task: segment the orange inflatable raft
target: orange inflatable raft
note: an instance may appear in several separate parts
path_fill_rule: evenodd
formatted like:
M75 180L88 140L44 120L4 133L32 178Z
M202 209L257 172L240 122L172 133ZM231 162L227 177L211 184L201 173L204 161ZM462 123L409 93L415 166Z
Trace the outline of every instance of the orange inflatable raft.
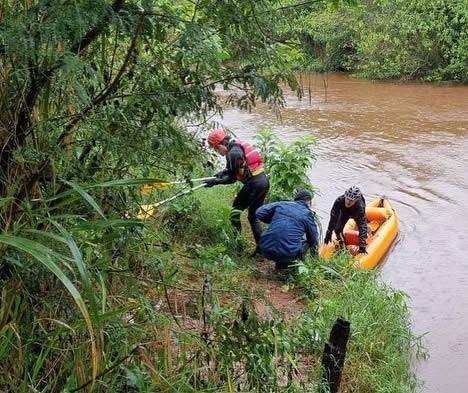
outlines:
M366 249L368 254L357 254L354 259L354 263L361 268L366 269L372 269L378 264L390 248L398 233L398 219L396 214L390 203L387 199L381 198L369 203L366 207L366 215L368 222L368 228L372 230L368 236ZM346 245L350 253L355 254L359 241L359 233L356 228L356 222L351 218L346 224L343 231ZM332 256L336 248L337 241L334 232L332 242L328 244L321 244L319 248L319 254L321 258L327 259Z

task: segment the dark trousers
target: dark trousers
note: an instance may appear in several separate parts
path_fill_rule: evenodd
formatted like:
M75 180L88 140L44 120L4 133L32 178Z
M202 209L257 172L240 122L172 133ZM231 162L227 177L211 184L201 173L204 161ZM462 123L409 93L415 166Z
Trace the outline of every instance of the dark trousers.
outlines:
M241 230L241 223L240 216L242 211L248 208L248 219L256 244L258 244L262 232L262 228L260 222L257 218L255 213L258 208L263 205L269 188L269 182L267 176L263 173L253 177L246 181L234 200L230 217L232 225L240 232Z
M302 249L300 254L295 256L287 257L271 257L265 256L269 259L273 260L275 263L276 268L280 270L284 269L288 269L293 262L297 260L304 260L306 254L310 247L308 242L306 240L302 240ZM314 253L314 249L310 252Z

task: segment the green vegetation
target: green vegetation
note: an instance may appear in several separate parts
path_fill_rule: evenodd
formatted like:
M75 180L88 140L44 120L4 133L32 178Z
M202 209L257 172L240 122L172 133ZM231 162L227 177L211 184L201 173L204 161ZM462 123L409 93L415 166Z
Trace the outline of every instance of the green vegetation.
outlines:
M351 391L390 391L389 386L407 386L400 391L412 391L415 382L409 368L412 340L407 314L402 295L378 284L375 273L353 272L343 260L327 266L317 261L307 261L293 280L307 306L295 315L284 315L270 306L256 282L256 265L239 251L253 244L246 231L241 239L235 237L229 224L229 209L235 186L200 191L163 206L148 223L135 219L141 204L168 197L176 188L161 189L154 194L141 194L138 186L161 179L188 178L212 173L213 165L201 141L211 116L222 111L223 102L215 87L229 91L228 103L248 109L259 99L276 106L283 103L281 84L299 90L291 68L304 57L294 36L283 40L285 17L309 7L303 3L285 5L277 0L235 2L212 0L193 1L83 0L66 1L6 0L0 4L0 221L2 231L0 235L0 389L15 392L94 391L98 392L309 391L316 388L320 375L318 361L331 324L339 314L352 320L353 332L345 381ZM295 188L310 186L305 172L313 160L313 140L304 139L288 145L278 143L274 136L265 131L260 138L274 187L272 198L290 197ZM262 314L256 307L262 303L268 312ZM332 1L335 7L342 7L343 1Z
M269 201L288 200L297 191L304 189L313 190L313 186L307 176L307 170L312 167L315 157L313 149L316 143L315 139L312 135L305 136L300 139L295 141L290 144L282 143L276 135L269 130L265 129L258 132L257 137L257 144L264 158L265 171L269 174L271 191L269 191L268 197Z
M244 250L253 245L249 230L244 231L241 240L235 236L229 223L229 207L236 191L234 186L220 186L213 189L203 189L161 207L145 226L137 226L133 220L117 222L101 220L75 227L70 233L54 220L55 233L29 229L28 238L0 235L0 242L12 246L8 249L10 266L17 268L4 283L1 313L0 365L2 369L0 387L14 386L14 391L45 390L75 391L80 388L96 391L155 391L200 392L261 391L294 392L317 391L321 377L320 358L332 324L339 315L353 322L343 383L348 391L371 392L415 392L416 381L411 371L411 361L417 341L411 334L404 295L378 283L378 273L360 271L349 266L349 257L342 255L328 262L309 259L299 266L296 274L287 278L279 278L259 270L256 262L246 258ZM303 306L295 310L279 307L257 281L259 274L300 299ZM301 178L311 164L311 160L299 160L291 153L299 146L312 146L307 138L281 147L284 163L289 169L291 176ZM271 178L281 196L292 192L291 184L282 181L283 171ZM260 134L264 149L271 149L276 137L264 129ZM147 202L158 200L175 189L163 189L147 196ZM75 185L81 198L100 211L88 193ZM38 241L45 237L49 240L46 246ZM304 166L292 167L294 162L302 162ZM77 203L77 198L69 198L72 205Z
M332 6L320 2L312 4L307 11L303 9L294 9L296 23L290 24L286 22L282 30L286 35L297 34L299 38L299 47L306 52L302 68L314 71L349 71L365 78L376 79L419 79L431 81L451 81L468 83L468 31L465 24L468 19L468 3L464 0L360 0L351 5L346 3Z
M299 283L305 288L310 299L308 310L304 317L322 335L326 333L331 321L337 314L352 322L352 329L347 356L345 379L346 391L367 392L411 392L416 390L416 381L411 371L411 355L424 356L423 350L410 332L405 295L379 283L378 271L365 272L349 266L349 260L346 254L325 263L307 265L299 276Z

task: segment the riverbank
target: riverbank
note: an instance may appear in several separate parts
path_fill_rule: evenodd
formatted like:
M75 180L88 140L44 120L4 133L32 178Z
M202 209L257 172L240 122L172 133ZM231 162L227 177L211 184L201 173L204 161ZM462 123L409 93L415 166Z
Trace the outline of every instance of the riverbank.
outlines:
M294 93L288 92L285 97L288 104L281 111L281 119L276 118L268 106L260 104L250 113L228 108L223 114L222 124L228 125L243 140L253 140L257 129L267 127L271 129L285 142L303 135L313 135L317 138L316 161L307 176L319 190L313 204L323 222L327 222L332 204L336 197L352 184L359 185L368 201L384 194L391 200L400 220L400 233L394 247L380 268L383 282L408 294L413 332L423 338L429 357L417 365L417 378L425 383L420 393L434 393L454 391L468 382L464 368L468 346L468 335L464 328L468 319L463 311L468 307L468 264L465 260L463 250L468 238L468 226L460 212L468 209L466 198L467 187L464 175L468 169L468 161L464 153L468 148L468 117L464 104L468 98L468 88L414 83L397 83L357 80L342 74L312 75L306 78L310 83L310 99L298 100ZM454 236L454 227L459 229Z
M55 280L45 269L33 278L36 286L21 296L22 282L12 276L3 288L1 309L3 327L0 343L0 390L16 392L47 386L54 390L78 391L89 387L89 391L188 392L313 392L318 390L322 374L320 359L331 328L339 316L351 322L351 332L343 374L341 392L414 392L417 382L411 370L412 357L418 350L418 342L411 333L405 295L380 283L378 271L360 271L350 265L346 254L326 262L310 258L298 267L297 274L286 277L274 274L272 262L248 258L253 244L248 228L240 238L234 236L229 220L230 206L237 187L233 185L202 189L159 207L143 227L132 222L119 237L95 227L88 237L97 261L92 267L87 265L71 239L58 236L54 239L67 244L74 253L68 260L80 268L81 280L74 286L60 270ZM3 235L2 239L23 247L50 269L57 267L47 256L54 255L52 250L31 240L17 239ZM102 251L123 241L127 246L123 252L116 248L111 261L100 258ZM22 322L22 332L31 342L18 340L16 320ZM149 197L147 202L159 200L163 191ZM64 282L74 299L65 296ZM27 318L33 306L35 316L32 321ZM93 273L98 278L92 286L90 278ZM122 220L104 224L122 224Z
M405 295L381 283L378 271L365 272L349 266L349 260L345 255L327 262L309 258L294 277L277 277L268 261L247 258L248 251L253 245L247 228L240 242L234 241L229 226L229 209L235 186L202 190L160 211L150 222L153 231L170 246L159 263L170 273L170 286L166 279L166 299L154 296L167 323L166 346L162 344L165 363L172 364L163 377L173 383L181 377L176 371L193 356L197 355L183 373L185 377L195 378L200 388L221 388L226 383L233 388L221 391L237 391L236 385L243 391L267 391L302 392L315 390L321 377L320 359L331 328L337 317L343 317L351 322L351 331L341 391L376 392L415 392L417 383L411 369L411 362L419 344L411 332ZM171 220L182 211L186 211L184 223ZM158 285L151 290L161 294L164 287Z

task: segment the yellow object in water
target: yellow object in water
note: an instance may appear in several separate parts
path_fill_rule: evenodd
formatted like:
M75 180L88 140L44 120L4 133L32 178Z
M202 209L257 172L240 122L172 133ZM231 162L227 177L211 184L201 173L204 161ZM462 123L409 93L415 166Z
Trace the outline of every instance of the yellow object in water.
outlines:
M381 260L388 251L397 236L399 224L397 216L388 199L379 198L369 203L366 207L366 216L368 220L368 225L373 232L368 237L366 246L367 254L359 254L354 257L354 264L363 269L371 269L378 265ZM344 228L343 232L346 242L348 250L353 253L356 247L355 240L359 237L356 228L356 224L353 219L349 219ZM332 242L325 244L320 244L319 249L319 257L326 259L331 257L335 251L336 239L335 234L333 234Z

